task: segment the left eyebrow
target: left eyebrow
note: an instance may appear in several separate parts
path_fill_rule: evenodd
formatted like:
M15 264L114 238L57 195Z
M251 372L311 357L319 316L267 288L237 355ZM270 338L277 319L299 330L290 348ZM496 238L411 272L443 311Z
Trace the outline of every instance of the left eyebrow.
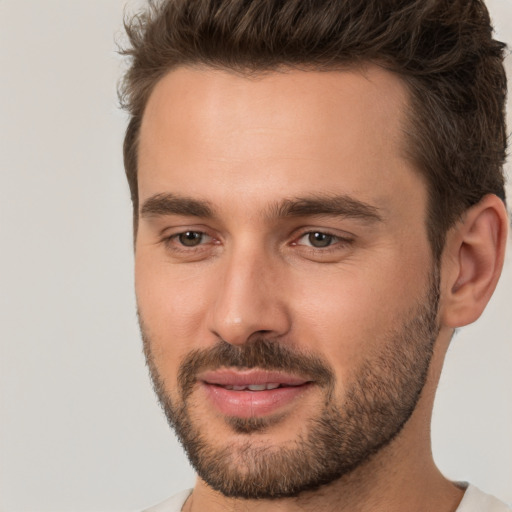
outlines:
M338 216L372 222L382 222L383 218L380 213L379 208L347 195L325 196L320 196L316 195L311 197L300 197L291 199L287 199L270 208L270 216L279 217L326 216Z
M212 218L214 215L213 209L208 202L187 197L180 196L168 193L166 194L156 194L147 199L142 205L140 212L140 217L155 217L169 215L177 215L207 218Z

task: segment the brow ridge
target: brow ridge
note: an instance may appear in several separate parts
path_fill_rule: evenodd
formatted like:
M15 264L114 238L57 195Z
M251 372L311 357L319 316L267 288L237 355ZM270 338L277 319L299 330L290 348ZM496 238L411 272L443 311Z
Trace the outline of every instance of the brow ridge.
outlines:
M194 199L193 198L180 196L170 193L161 193L152 196L145 201L142 206L140 212L141 217L147 217L171 215L181 215L188 216L209 218L214 216L214 212L212 207L207 201Z
M320 215L335 216L339 216L370 221L382 221L383 219L379 209L377 207L347 195L315 195L310 197L302 197L286 199L275 206L272 210L271 215L278 217L322 216Z
M287 198L270 206L267 212L267 218L279 218L311 216L338 216L358 219L366 221L382 221L382 217L377 207L347 195L315 195L305 197ZM140 212L141 217L146 217L172 215L180 215L207 218L215 217L215 210L208 201L196 199L171 193L160 193L152 196L143 203Z

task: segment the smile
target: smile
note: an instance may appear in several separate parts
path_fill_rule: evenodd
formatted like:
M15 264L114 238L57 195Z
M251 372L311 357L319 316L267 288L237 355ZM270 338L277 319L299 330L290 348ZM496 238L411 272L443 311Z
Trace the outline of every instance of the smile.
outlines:
M199 380L206 395L207 400L217 411L226 416L244 418L264 416L279 412L286 408L291 406L311 388L313 383L306 379L296 376L278 372L271 372L260 370L239 371L223 369L217 371L201 373Z
M298 385L290 385L275 383L268 383L266 384L254 384L238 386L236 385L221 385L224 389L236 391L246 391L244 390L260 392L259 391L271 390L284 387L293 387Z

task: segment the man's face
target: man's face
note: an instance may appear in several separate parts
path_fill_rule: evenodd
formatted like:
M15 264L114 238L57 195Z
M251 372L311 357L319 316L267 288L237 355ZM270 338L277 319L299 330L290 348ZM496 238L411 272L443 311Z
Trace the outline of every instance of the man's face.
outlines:
M403 124L407 94L399 79L377 68L360 71L271 73L253 79L210 69L178 69L157 83L144 114L139 150L139 194L141 208L136 246L136 291L146 354L157 392L200 477L223 494L248 498L290 496L336 479L357 467L397 436L415 408L425 381L437 333L438 277L426 235L426 186L404 156Z

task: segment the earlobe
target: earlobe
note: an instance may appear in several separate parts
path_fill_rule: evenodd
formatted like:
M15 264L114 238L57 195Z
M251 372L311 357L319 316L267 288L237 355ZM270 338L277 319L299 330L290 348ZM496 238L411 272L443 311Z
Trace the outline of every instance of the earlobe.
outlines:
M465 213L463 218L448 233L442 262L443 290L441 321L445 326L453 328L464 326L475 321L482 313L494 291L500 276L503 265L508 227L508 216L504 204L497 196L489 194Z

